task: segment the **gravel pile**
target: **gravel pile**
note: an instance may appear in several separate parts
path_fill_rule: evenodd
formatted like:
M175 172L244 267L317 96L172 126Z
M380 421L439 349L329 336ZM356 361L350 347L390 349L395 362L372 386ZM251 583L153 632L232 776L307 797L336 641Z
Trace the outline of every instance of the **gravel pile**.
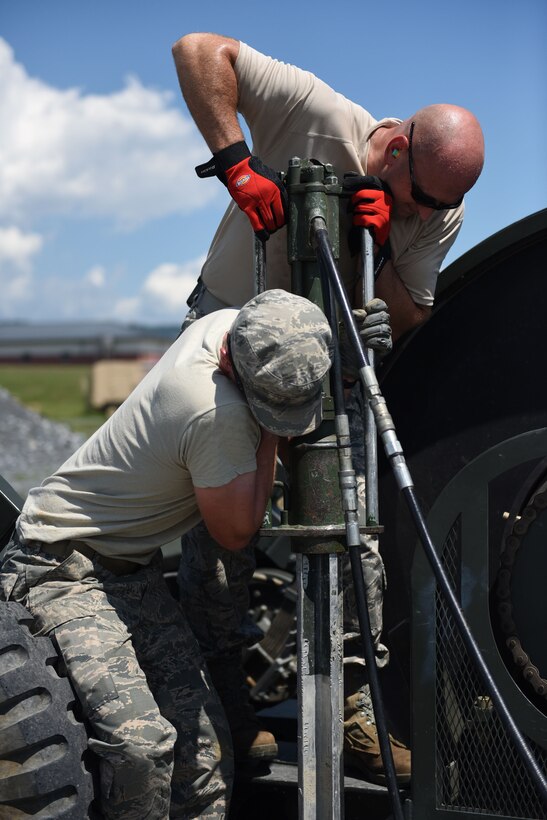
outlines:
M86 439L83 435L70 430L66 425L48 420L21 405L4 389L0 387L0 474L24 499L30 488L38 485L61 465Z

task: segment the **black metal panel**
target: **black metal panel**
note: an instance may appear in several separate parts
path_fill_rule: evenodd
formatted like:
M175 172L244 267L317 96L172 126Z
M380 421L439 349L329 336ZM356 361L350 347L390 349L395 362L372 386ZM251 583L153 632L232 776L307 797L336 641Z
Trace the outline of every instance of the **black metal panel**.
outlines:
M0 550L8 542L21 509L23 505L23 501L13 488L0 475Z
M547 305L547 209L507 228L465 255L441 276L436 309L428 323L400 344L381 374L382 388L396 425L420 499L426 512L450 493L461 471L492 448L502 460L507 441L547 425L547 345L544 338L544 312ZM545 817L526 775L497 718L484 698L484 688L467 658L449 613L425 574L413 607L422 630L419 647L415 650L413 788L421 818L441 818L460 813L501 817ZM490 611L490 598L499 564L505 528L503 513L511 509L535 465L517 457L509 471L499 470L494 477L475 477L476 486L436 538L456 591L471 608L472 629L495 674L512 711L543 765L547 757L547 720L503 656ZM410 680L408 625L411 615L410 580L417 536L383 457L380 468L380 519L386 530L381 542L389 580L384 616L395 663L403 684ZM462 559L466 539L474 538L475 559ZM469 578L480 587L469 593Z
M459 813L475 816L544 820L547 816L528 774L501 722L484 683L474 668L461 640L451 613L437 590L425 557L417 551L413 571L413 673L416 696L414 700L413 799L418 816L426 820L438 820ZM489 503L492 496L491 490L500 476L516 478L515 466L526 466L530 472L547 451L547 427L501 442L472 461L444 488L431 510L428 521L430 531L470 627L499 690L516 723L525 736L540 766L547 772L547 716L532 703L512 667L506 664L497 645L490 604L490 565L499 565L499 552L489 540Z
M380 372L381 384L411 471L419 498L427 511L449 481L471 460L499 441L547 424L547 349L545 323L547 301L547 209L504 229L463 256L440 276L437 303L430 321L401 343ZM410 618L410 572L416 540L413 524L399 496L391 472L380 453L380 519L386 530L381 542L388 576L385 616L386 629L393 632L392 650L408 679L408 659L404 657L408 641L401 623Z

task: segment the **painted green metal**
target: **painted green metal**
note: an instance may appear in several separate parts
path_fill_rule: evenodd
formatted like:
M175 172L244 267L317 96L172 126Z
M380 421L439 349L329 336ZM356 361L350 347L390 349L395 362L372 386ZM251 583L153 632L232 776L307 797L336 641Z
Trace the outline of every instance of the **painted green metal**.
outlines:
M343 518L338 471L338 460L336 438L333 429L333 422L329 420L324 422L313 437L309 436L304 440L294 443L291 449L291 486L289 524L297 524L305 528L314 528L322 525L339 524L343 527ZM295 552L341 552L345 550L344 541L341 537L331 538L326 534L317 536L307 535L303 538L293 538L293 548Z
M324 382L323 421L314 433L291 442L289 471L291 478L289 513L289 523L303 528L304 537L292 537L292 546L296 554L298 693L298 733L299 819L304 820L340 820L343 814L342 725L342 593L339 552L344 550L345 539L320 530L343 522L339 476L339 462L329 378ZM287 176L290 212L288 224L288 256L292 271L292 290L325 308L321 276L312 242L312 221L319 216L330 226L335 255L339 255L338 207L340 187L331 167L304 160L292 159Z
M292 271L292 290L324 308L321 278L315 251L312 245L311 222L318 217L324 219L327 224L335 257L339 258L339 199L341 188L331 166L295 158L291 160L287 175L287 187L289 196L288 257ZM323 422L315 433L292 441L290 463L291 487L289 523L313 527L343 523L343 516L338 475L339 467L334 424L334 410L328 377L324 383ZM344 541L339 538L315 537L293 538L294 551L325 552L339 552L344 550Z

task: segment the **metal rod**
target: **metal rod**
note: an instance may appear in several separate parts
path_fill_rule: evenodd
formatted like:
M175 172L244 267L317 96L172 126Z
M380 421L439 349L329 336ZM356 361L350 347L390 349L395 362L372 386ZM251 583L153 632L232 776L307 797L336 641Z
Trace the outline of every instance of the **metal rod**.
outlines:
M254 252L255 288L255 296L266 290L266 249L265 242L259 239L254 234Z
M395 428L380 389L366 350L362 346L347 296L333 256L324 219L314 218L312 227L316 249L322 265L327 272L343 316L348 336L351 340L359 363L359 374L375 416L378 431L398 485L406 501L416 527L419 538L436 580L454 619L463 642L485 685L490 694L505 728L529 773L543 801L547 806L547 780L511 715L471 633L428 531L424 516L417 500L412 479L405 460L401 446L395 435Z
M340 563L338 554L310 554L296 553L297 594L297 634L298 692L298 770L299 778L298 799L300 820L343 820L342 725L342 592L339 568Z
M366 524L373 526L379 522L378 466L377 439L377 434L373 411L368 401L365 400L364 417L365 439L365 481L366 517ZM374 263L373 240L369 231L363 227L361 234L362 282L363 306L374 297ZM368 353L371 366L374 366L375 357L373 351L369 349Z

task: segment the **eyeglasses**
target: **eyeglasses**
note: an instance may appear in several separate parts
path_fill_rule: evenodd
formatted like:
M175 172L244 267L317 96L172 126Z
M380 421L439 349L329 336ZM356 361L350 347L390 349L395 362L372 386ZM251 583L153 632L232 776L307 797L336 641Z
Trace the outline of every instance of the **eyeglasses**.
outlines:
M411 185L411 195L415 202L428 208L436 210L451 210L460 206L463 200L463 196L456 202L450 204L441 202L425 193L417 184L414 177L414 169L412 149L412 141L415 124L414 120L410 125L408 152L409 166Z

